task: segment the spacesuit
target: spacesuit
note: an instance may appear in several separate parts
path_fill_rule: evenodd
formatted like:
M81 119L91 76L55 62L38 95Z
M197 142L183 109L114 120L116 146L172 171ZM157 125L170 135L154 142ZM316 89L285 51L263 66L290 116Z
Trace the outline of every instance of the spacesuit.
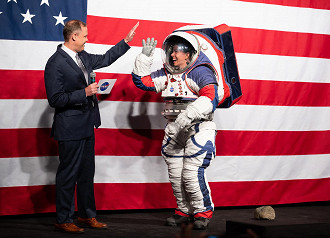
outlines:
M216 126L213 121L213 114L220 101L224 98L224 91L218 89L219 81L218 74L209 58L203 52L196 36L187 32L178 31L171 34L165 39L162 48L162 55L164 67L154 72L151 72L154 50L157 43L154 39L143 41L142 52L137 56L132 74L133 81L138 88L147 91L154 91L162 94L165 104L162 114L167 120L161 153L168 167L168 173L177 205L174 215L167 219L167 225L175 226L193 220L195 229L206 229L214 210L210 189L205 174L205 170L215 157L215 146Z

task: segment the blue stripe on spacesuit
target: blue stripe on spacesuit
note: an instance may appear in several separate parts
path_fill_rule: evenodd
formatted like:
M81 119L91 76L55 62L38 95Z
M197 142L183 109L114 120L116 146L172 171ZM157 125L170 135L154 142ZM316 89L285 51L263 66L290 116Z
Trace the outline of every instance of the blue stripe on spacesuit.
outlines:
M215 85L214 84L215 96L214 98L211 102L213 106L212 112L214 112L216 109L219 103L218 87L219 86Z
M151 76L152 79L164 76L168 75L167 74L165 71L165 68L162 68L158 70L152 72L150 76Z
M201 123L198 123L194 125L194 127L196 134L199 132L199 124Z
M211 141L207 141L204 146L198 144L194 137L193 135L191 138L194 145L202 149L193 155L189 156L191 157L195 157L199 155L204 154L206 151L206 155L203 161L203 163L201 167L199 167L198 172L198 179L200 188L203 195L203 198L204 206L206 209L206 211L211 210L213 210L212 203L210 198L210 194L205 182L204 173L205 168L207 168L210 164L212 157L215 156L215 148L212 142ZM195 124L195 130L197 134L199 130L199 124Z
M147 91L156 91L155 87L149 87L145 86L141 80L141 77L133 73L132 74L133 84L134 82L135 86L142 90Z
M207 188L204 176L204 172L205 168L201 167L198 170L198 179L201 191L203 195L204 208L205 206L206 210L204 211L213 210L213 207L211 202L210 195L208 188Z
M170 155L166 153L165 154L164 148L169 144L172 139L170 137L166 140L168 141L161 147L161 151L162 155L163 155L169 158L182 158L183 156Z

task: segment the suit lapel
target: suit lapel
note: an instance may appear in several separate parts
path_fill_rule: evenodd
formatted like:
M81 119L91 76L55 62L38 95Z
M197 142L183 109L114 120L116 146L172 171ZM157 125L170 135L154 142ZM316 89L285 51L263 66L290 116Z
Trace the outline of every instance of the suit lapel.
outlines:
M86 80L83 72L81 69L71 57L62 49L61 50L61 45L59 45L57 50L61 53L62 56L66 58L67 63L80 75L81 80L83 80L83 81L86 85L87 86Z

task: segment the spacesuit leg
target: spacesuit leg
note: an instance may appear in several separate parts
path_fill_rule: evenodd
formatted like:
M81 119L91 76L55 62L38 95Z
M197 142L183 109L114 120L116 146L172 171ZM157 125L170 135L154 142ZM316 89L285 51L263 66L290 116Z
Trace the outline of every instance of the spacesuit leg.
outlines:
M211 121L198 123L194 127L194 132L187 141L186 145L184 162L183 163L183 170L182 175L185 188L191 200L191 205L193 209L194 217L198 217L211 218L213 213L214 207L211 196L211 192L205 175L205 170L211 163L215 156L215 138L216 132L215 127L215 123Z
M166 134L165 134L162 145L162 155L168 167L168 174L172 187L174 196L175 196L178 207L176 213L177 214L185 216L189 216L190 210L189 199L186 195L184 185L182 181L183 158L184 154L184 146L180 145L182 144L176 136L175 141Z

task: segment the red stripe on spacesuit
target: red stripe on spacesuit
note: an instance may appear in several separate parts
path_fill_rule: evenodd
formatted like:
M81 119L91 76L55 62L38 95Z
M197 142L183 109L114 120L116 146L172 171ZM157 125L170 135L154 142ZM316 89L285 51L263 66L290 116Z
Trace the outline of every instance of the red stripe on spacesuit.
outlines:
M153 83L152 79L150 75L146 76L145 76L141 78L142 83L147 87L155 87L154 82Z
M228 31L231 31L231 29L228 25L224 24L222 24L220 25L215 27L214 29L216 30L221 34Z
M175 214L186 217L189 217L189 215L180 211L181 210L176 209L175 212Z
M196 218L200 217L209 218L209 219L212 218L213 213L214 212L210 210L208 211L197 213L193 216Z
M213 84L210 84L203 87L203 88L199 90L199 96L204 96L208 97L211 101L213 101L215 97L215 89Z

